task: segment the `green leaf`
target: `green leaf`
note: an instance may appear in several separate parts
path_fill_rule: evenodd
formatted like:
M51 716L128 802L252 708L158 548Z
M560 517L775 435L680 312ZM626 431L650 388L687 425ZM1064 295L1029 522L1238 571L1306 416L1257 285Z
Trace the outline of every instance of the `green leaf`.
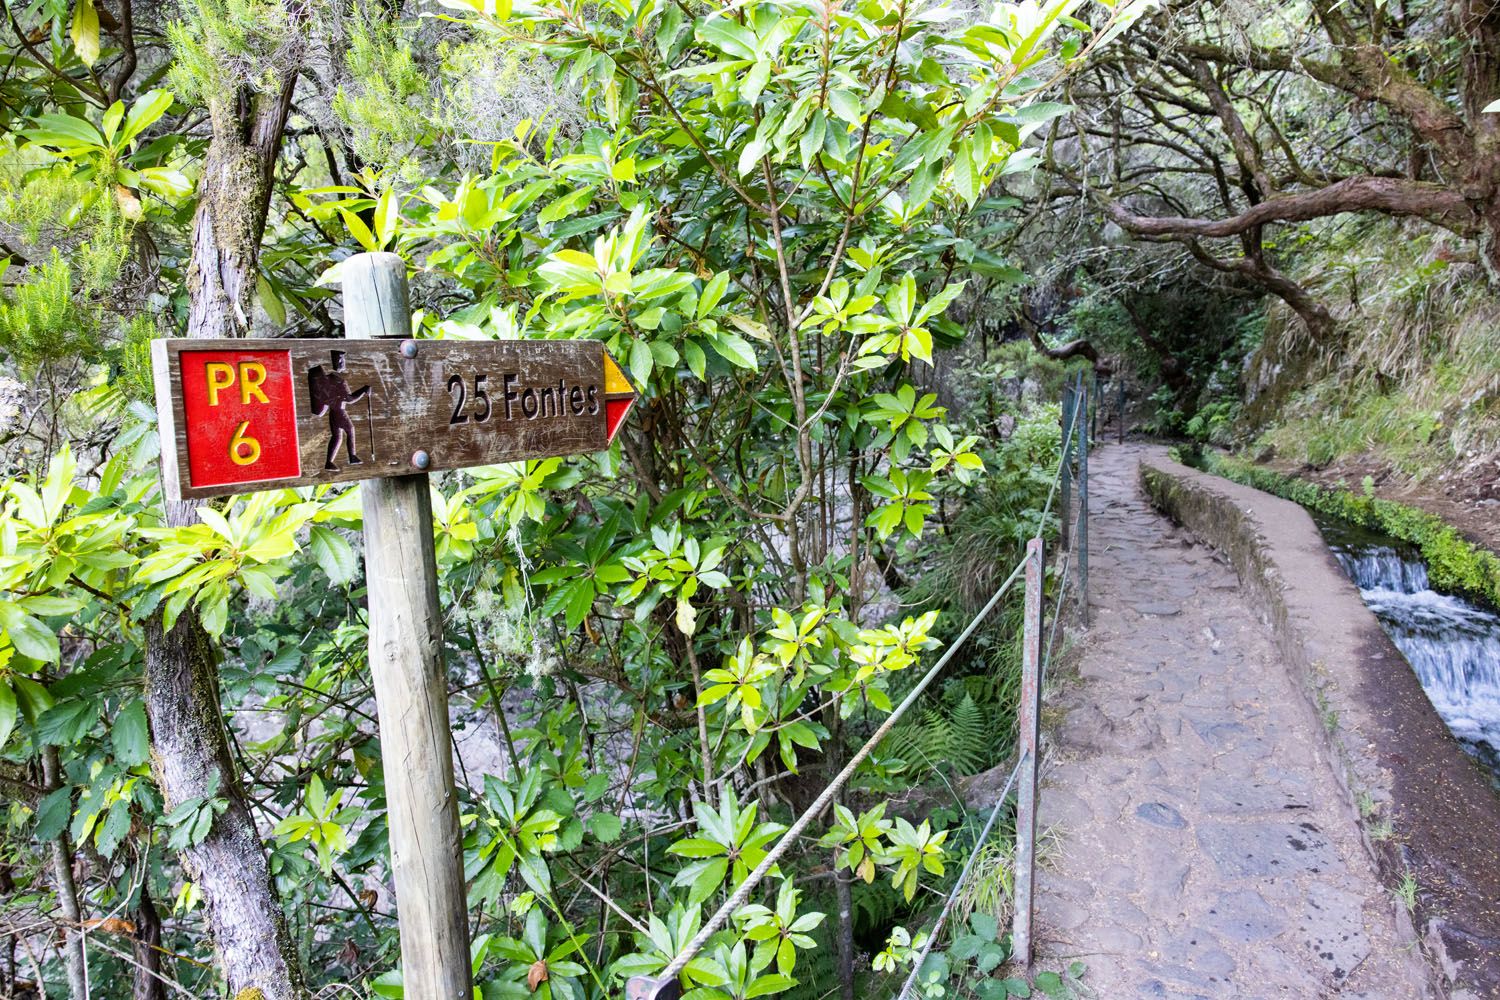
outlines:
M117 761L126 767L133 767L146 762L150 754L147 721L143 702L136 698L116 716L111 727L111 739Z
M706 354L697 341L685 341L682 346L682 352L690 371L701 380L706 377Z
M731 15L725 14L724 16L712 17L698 25L696 34L700 40L713 45L725 52L740 59L751 60L756 58L755 38L753 34L736 22Z
M0 623L5 629L12 644L22 655L47 663L57 663L60 655L60 646L56 634L41 621L23 611L18 605L7 602L0 602Z
M273 325L279 327L286 323L286 309L264 276L257 274L256 292L257 298Z
M723 855L727 852L725 846L714 841L703 838L687 838L668 846L668 852L691 858L705 858Z
M1019 125L1035 125L1044 124L1071 111L1073 106L1061 103L1044 101L1028 105L1010 113L1005 116L1009 121Z
M10 685L0 678L0 748L3 748L14 728L18 712L15 694Z
M729 282L729 272L718 272L706 283L699 297L696 312L696 318L702 320L716 307L726 293Z
M34 834L37 840L44 842L56 839L67 826L72 812L71 787L64 786L50 793L41 799L36 812L36 826Z
M1033 985L1049 997L1067 1000L1071 992L1060 976L1056 972L1046 971L1037 974L1033 980Z
M125 113L123 101L116 100L105 112L101 120L100 129L106 141L112 143Z
M124 147L163 115L172 105L175 96L170 91L157 89L147 92L136 99L124 121L124 126L116 141L117 146Z
M335 530L324 525L315 525L310 528L309 550L313 558L334 584L341 585L349 583L355 576L359 565L351 544Z
M750 104L755 104L768 83L772 66L770 60L765 57L758 60L745 77L740 89L741 98Z
M953 178L955 191L972 207L979 198L981 178L974 168L971 143L967 139L957 147L953 161Z
M592 607L595 591L592 579L582 578L569 585L566 609L566 622L569 629L576 629L583 621Z
M631 345L628 364L633 378L637 384L643 384L648 380L654 365L654 359L649 346L644 339L636 339Z
M595 838L604 843L610 843L618 839L622 830L622 820L615 814L598 813L590 817L588 821L588 829Z
M114 854L120 843L129 832L131 822L129 803L125 801L118 801L110 808L102 827L96 829L95 838L95 846L103 856L109 857Z
M777 973L758 977L750 986L744 995L747 1000L752 1000L757 997L770 995L787 991L797 985L797 980L787 975Z
M91 728L98 715L98 709L94 703L80 699L74 699L53 706L40 715L36 723L36 740L42 744L63 746L72 744Z
M103 137L92 124L83 119L61 114L48 114L36 117L34 127L23 130L22 134L32 141L66 150L84 147L99 147L102 143Z
M710 336L709 341L717 353L736 366L750 370L756 370L757 364L754 349L747 340L727 331L721 331Z
M375 237L363 220L356 214L346 209L340 209L340 214L348 230L366 251L375 252L379 250L379 244Z
M861 113L858 99L851 92L841 89L834 89L829 92L827 96L829 110L839 118L852 125L858 125L861 120Z
M750 140L742 151L738 160L737 169L739 177L744 177L757 167L766 151L766 141L758 136Z
M99 18L93 0L78 0L70 28L70 36L79 59L87 66L92 67L100 55L100 32Z

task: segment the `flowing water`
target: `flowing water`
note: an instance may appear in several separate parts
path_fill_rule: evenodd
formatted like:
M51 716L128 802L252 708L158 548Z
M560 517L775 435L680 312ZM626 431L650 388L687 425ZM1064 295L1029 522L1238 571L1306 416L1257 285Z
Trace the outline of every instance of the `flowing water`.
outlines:
M1318 517L1319 526L1332 551L1418 677L1431 702L1465 750L1482 760L1500 785L1500 613L1465 599L1431 589L1425 564L1414 550L1395 540L1331 518Z

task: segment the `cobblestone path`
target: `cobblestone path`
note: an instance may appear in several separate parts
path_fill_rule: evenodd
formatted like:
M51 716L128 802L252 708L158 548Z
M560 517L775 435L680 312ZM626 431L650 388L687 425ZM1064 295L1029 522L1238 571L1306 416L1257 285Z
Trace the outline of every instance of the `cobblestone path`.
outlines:
M1091 460L1091 628L1082 636L1077 678L1066 680L1049 710L1054 752L1041 796L1041 824L1057 832L1050 863L1038 876L1039 953L1054 968L1080 958L1089 967L1084 982L1099 998L1418 998L1427 992L1418 956L1400 942L1391 887L1380 885L1321 745L1320 722L1287 673L1258 614L1241 594L1233 568L1152 509L1138 487L1137 464L1148 447L1103 447Z

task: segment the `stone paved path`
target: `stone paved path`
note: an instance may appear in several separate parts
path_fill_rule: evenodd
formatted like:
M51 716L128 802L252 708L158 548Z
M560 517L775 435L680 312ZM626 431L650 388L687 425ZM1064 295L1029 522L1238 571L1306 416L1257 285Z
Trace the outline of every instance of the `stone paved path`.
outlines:
M1400 943L1390 890L1379 885L1321 746L1320 723L1281 665L1267 628L1242 594L1232 568L1151 509L1137 485L1137 464L1146 446L1103 447L1091 460L1091 627L1083 637L1078 672L1051 706L1053 758L1041 796L1041 822L1059 833L1051 868L1038 876L1039 953L1055 967L1079 957L1089 968L1084 981L1099 998L1419 998L1427 989L1418 957Z

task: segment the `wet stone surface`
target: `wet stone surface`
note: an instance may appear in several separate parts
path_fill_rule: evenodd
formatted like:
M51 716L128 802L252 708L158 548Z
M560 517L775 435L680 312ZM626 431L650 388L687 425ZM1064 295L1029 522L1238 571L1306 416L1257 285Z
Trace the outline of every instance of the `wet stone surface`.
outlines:
M1269 629L1243 597L1232 569L1150 508L1136 485L1143 446L1103 447L1092 456L1090 548L1092 627L1080 635L1076 673L1047 694L1055 723L1041 801L1060 838L1048 870L1037 879L1038 960L1056 969L1081 956L1089 969L1085 982L1095 996L1115 998L1355 998L1407 1000L1426 996L1425 976L1397 932L1391 895L1378 881L1325 757L1316 719L1276 654Z

